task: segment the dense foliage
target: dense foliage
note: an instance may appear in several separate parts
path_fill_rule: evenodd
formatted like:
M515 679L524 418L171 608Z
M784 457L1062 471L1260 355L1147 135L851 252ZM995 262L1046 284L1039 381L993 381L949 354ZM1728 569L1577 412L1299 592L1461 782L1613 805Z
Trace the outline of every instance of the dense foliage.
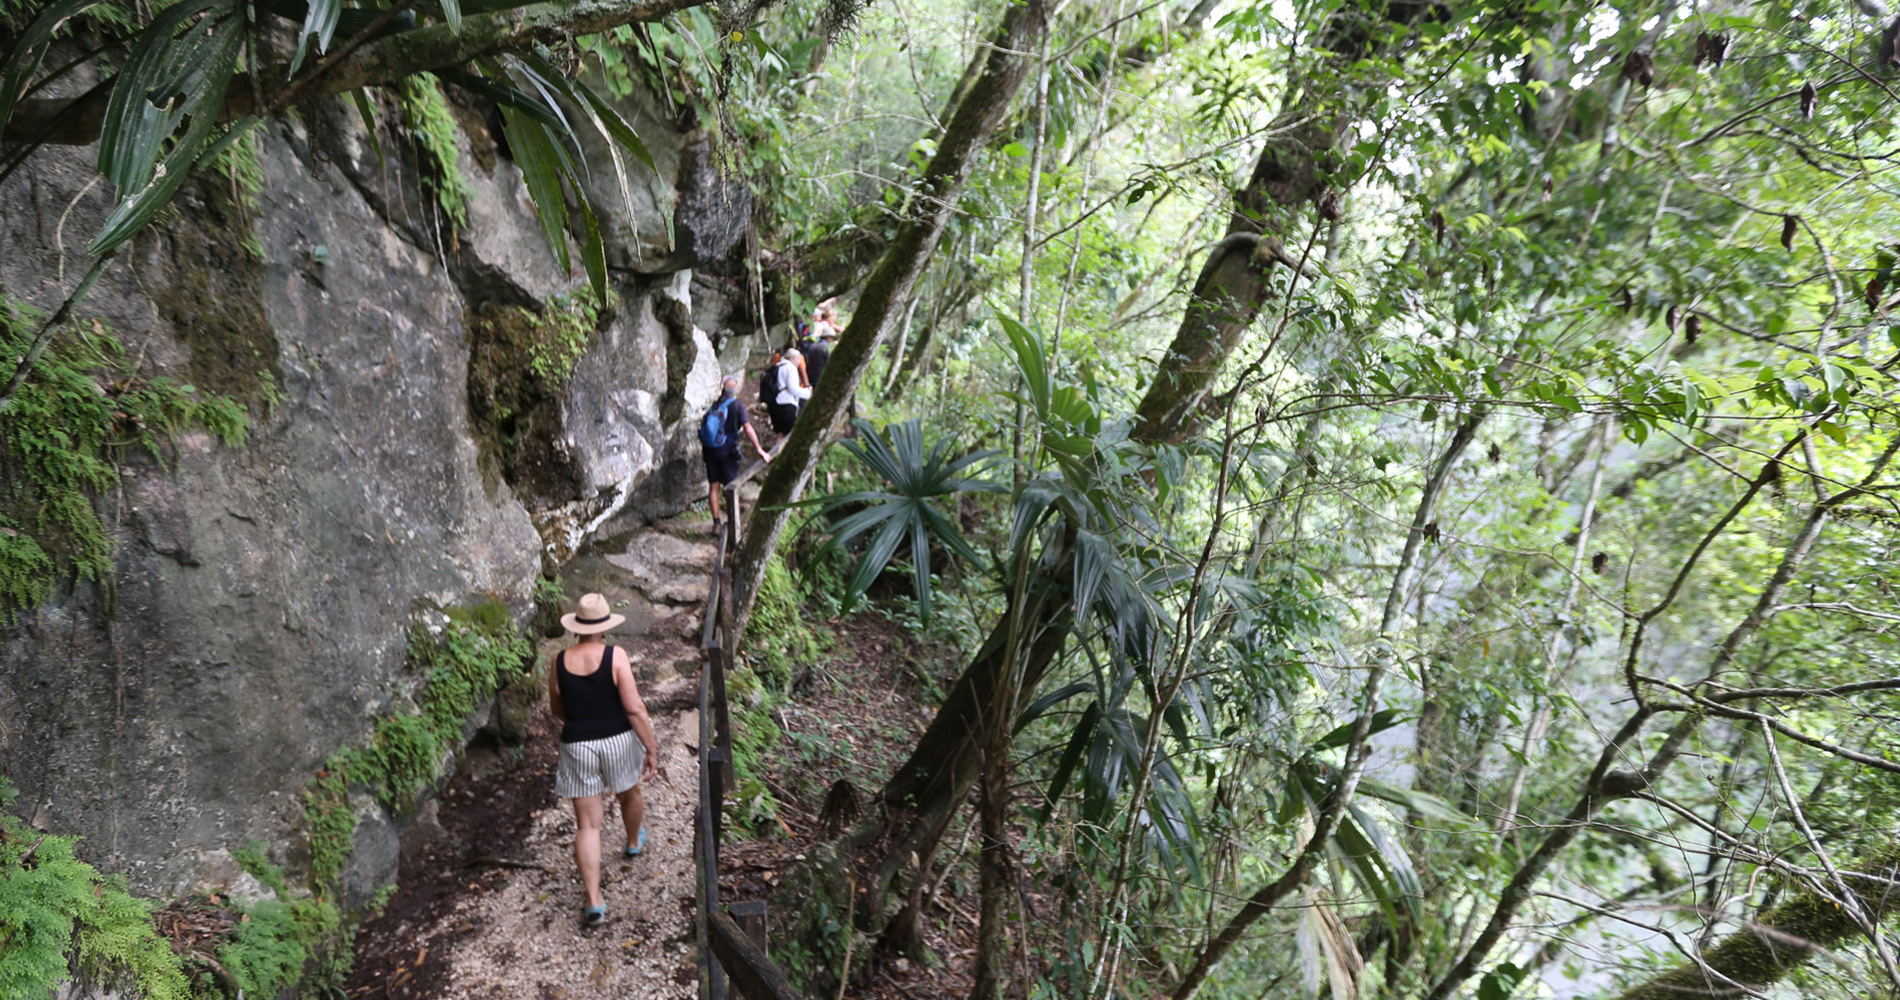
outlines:
M1887 551L1895 544L1893 245L1894 32L1856 7L1703 10L1482 3L1418 10L1224 4L1194 31L1106 4L1057 19L1047 90L1021 99L916 307L860 387L895 434L931 429L903 463L869 454L870 489L836 497L865 562L846 597L888 561L939 574L940 629L966 644L973 701L1015 721L959 743L927 733L918 754L1010 755L1012 774L1038 790L1016 800L1006 840L1062 898L1058 918L1009 931L1041 957L1012 971L1019 990L1062 996L1379 992L1420 997L1602 994L1683 967L1632 994L1791 980L1805 996L1866 996L1896 985L1882 921L1896 806ZM952 67L971 39L965 5L869 10L849 68L833 71L789 127L822 137L884 116L856 99L911 103L911 137L928 147L931 88L890 85L886 59ZM1238 310L1242 287L1182 265L1212 251L1220 227L1272 237L1269 279L1228 353L1208 352L1215 385L1165 434L1133 416L1181 382L1163 342L1202 303ZM926 448L942 456L1007 447L1022 464L984 484L1010 497L943 529L939 550L901 544L900 499L930 477ZM894 776L886 796L933 795L922 764ZM895 813L861 847L871 863L908 821ZM1817 904L1840 921L1762 938ZM957 315L1006 287L1016 308ZM804 164L848 158L842 143L822 142ZM860 912L859 928L889 934L888 911ZM1257 153L1231 224L1233 181Z
M757 194L756 307L793 315L838 292L858 311L811 403L819 421L861 404L860 480L829 500L854 570L825 577L846 605L895 562L915 585L917 621L968 659L914 753L832 858L863 875L861 899L816 899L803 924L879 935L861 961L919 954L951 823L974 822L982 901L975 992L1067 997L1671 995L1681 989L1859 998L1900 988L1888 916L1900 798L1891 559L1897 524L1895 137L1900 27L1877 3L1601 6L1567 0L1125 3L683 4L406 64L410 44L495 13L430 8L387 40L352 21L402 72L371 80L324 62L343 6L309 3L296 52L249 53L246 5L194 0L99 19L124 41L98 165L123 198L94 250L110 252L258 117L214 114L241 68L281 59L312 96L399 83L446 215L457 216L451 130L425 69L490 103L560 262L574 244L605 302L606 257L581 177L632 165L586 161L570 118L647 158L613 99L643 101L714 135L719 162ZM432 775L453 726L511 653L488 648L433 663L448 701L384 719L370 745L343 753L307 793L318 886L333 884L349 841L351 781L398 806ZM806 644L790 578L763 546L749 651L772 688ZM2 124L73 3L49 23L4 10L26 56L0 71ZM23 509L6 512L6 600L30 604L49 563L19 542ZM558 380L598 315L564 305L535 375ZM54 448L80 492L101 487L97 428ZM769 474L795 504L816 464L792 455ZM1055 910L1009 920L1025 873ZM173 79L163 52L201 56L212 71ZM85 386L33 405L98 410ZM78 515L46 528L85 538Z

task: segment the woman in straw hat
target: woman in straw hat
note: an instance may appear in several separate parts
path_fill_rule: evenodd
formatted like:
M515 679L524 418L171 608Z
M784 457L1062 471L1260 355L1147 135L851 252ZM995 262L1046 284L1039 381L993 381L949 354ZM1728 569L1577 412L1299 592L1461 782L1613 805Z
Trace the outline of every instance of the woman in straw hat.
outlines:
M562 623L579 641L554 656L549 666L549 696L552 713L564 723L555 783L555 795L572 800L577 822L575 857L588 895L582 921L589 927L601 923L606 916L600 886L603 793L611 793L618 799L627 836L626 857L638 856L645 848L644 804L639 783L655 775L658 750L650 720L626 655L603 643L602 636L625 621L624 616L613 613L603 595L591 593L581 597L575 612L563 616Z

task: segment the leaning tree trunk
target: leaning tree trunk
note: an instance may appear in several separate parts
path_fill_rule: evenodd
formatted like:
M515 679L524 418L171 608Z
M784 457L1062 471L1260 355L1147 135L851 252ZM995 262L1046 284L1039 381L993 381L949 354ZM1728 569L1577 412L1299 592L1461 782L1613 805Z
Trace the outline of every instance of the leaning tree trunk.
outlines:
M982 148L992 136L1029 71L1032 54L1047 23L1042 0L1009 8L990 46L981 74L958 106L912 196L907 215L864 287L857 305L805 409L765 479L738 557L733 581L736 594L734 648L741 648L749 614L781 530L809 485L818 460L847 411L849 403L887 330L901 317L916 282L924 272Z
M1284 232L1287 212L1319 199L1329 186L1329 163L1338 137L1352 125L1340 94L1305 86L1293 90L1274 122L1247 184L1238 191L1226 236L1211 249L1194 286L1180 326L1138 408L1134 438L1150 444L1179 443L1194 430L1215 378L1259 313L1267 297L1274 263L1297 266L1275 234ZM1329 53L1325 65L1340 72L1375 51L1390 25L1410 24L1430 8L1418 0L1397 0L1384 6L1349 4L1331 17L1319 48Z
M1015 700L1003 688L1012 616L1007 613L993 629L991 636L952 687L939 710L905 762L887 782L879 798L879 827L864 841L878 852L861 860L873 874L859 903L859 927L871 931L900 872L909 864L919 871L927 869L940 839L956 809L966 801L979 776L984 758L979 740L987 714L1000 699ZM1046 587L1031 597L1023 613L1034 637L1016 674L1021 692L1035 690L1070 637L1066 581L1059 587ZM917 913L901 911L883 931L887 950L910 951Z
M1642 983L1621 994L1617 1000L1681 1000L1685 998L1743 996L1750 990L1761 991L1777 983L1808 962L1816 953L1833 948L1862 932L1860 926L1847 909L1808 890L1766 911L1753 923L1701 953L1699 963L1687 964ZM1877 922L1900 912L1900 902L1889 883L1900 875L1900 852L1892 852L1873 865L1871 875L1842 874L1860 898L1864 911Z

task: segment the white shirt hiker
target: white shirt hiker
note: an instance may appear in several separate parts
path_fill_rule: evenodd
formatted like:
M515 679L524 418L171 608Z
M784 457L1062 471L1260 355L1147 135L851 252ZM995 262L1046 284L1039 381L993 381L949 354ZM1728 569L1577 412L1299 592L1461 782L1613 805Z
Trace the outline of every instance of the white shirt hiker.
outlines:
M811 397L812 391L810 387L801 386L799 372L796 364L789 360L781 360L778 365L778 381L779 391L775 402L780 405L795 405Z

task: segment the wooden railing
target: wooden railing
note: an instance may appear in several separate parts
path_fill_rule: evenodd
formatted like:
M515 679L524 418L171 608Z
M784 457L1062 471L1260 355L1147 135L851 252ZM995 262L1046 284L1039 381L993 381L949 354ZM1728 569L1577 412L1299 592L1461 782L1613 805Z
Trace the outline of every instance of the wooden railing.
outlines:
M730 648L733 629L732 574L729 560L738 550L742 517L740 487L766 466L762 461L747 468L725 489L726 523L718 538L700 642L705 659L698 686L699 730L699 801L695 826L695 860L698 903L696 925L700 957L701 1000L726 1000L732 988L745 1000L797 1000L798 995L766 951L766 905L760 901L734 903L729 909L720 900L719 879L724 797L734 786L731 721L727 696L727 677L735 650Z

